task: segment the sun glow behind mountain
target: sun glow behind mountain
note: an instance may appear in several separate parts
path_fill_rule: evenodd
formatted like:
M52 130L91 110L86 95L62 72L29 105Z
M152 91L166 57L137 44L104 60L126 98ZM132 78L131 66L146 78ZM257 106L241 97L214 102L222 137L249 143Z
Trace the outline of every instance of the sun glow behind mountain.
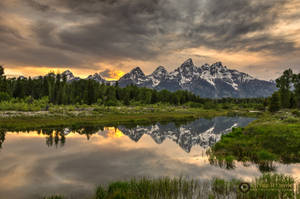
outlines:
M125 73L123 71L117 70L112 70L114 71L110 70L109 72L109 76L104 76L107 80L111 81L112 80L119 80Z
M254 77L266 80L275 79L288 67L292 68L296 73L300 71L299 63L300 43L300 32L299 28L300 20L299 10L300 6L299 0L270 0L266 1L254 0L246 0L242 2L238 0L223 1L215 0L206 1L190 0L186 1L174 0L140 1L135 0L113 1L77 1L67 0L63 1L55 0L48 1L26 0L0 0L0 31L0 52L0 65L4 65L8 76L32 76L44 75L50 71L59 72L69 69L78 76L83 78L90 74L99 73L106 79L111 80L119 79L125 72L129 72L131 68L139 66L148 74L159 65L165 66L168 70L172 70L179 66L176 64L189 57L193 58L198 65L220 61L234 69L248 73Z

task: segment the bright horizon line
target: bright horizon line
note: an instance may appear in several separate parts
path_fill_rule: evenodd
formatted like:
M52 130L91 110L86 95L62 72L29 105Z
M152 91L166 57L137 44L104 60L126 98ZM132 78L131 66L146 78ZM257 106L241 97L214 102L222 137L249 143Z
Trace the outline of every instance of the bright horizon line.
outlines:
M110 81L114 81L118 80L123 76L131 71L136 68L139 68L144 72L141 66L134 66L127 72L122 71L124 70L116 69L109 69L101 70L87 69L89 68L84 69L68 67L60 67L54 66L50 67L46 66L42 66L38 67L34 66L24 66L20 70L20 66L16 66L16 68L5 67L5 65L4 64L5 76L6 76L10 78L16 78L22 76L29 78L29 77L34 78L40 76L44 76L50 73L60 74L66 71L71 71L74 76L77 77L84 79L88 77L90 75L99 74L103 78L106 80ZM200 65L194 64L194 66L199 67L200 67L207 64L211 67L214 64L218 63L222 63L222 66L227 68L231 70L235 70L240 72L245 73L257 79L268 81L271 81L277 79L275 78L269 79L265 79L257 77L257 75L253 75L243 71L244 70L229 67L221 61L214 61L213 64L208 64L206 61L205 63ZM184 63L190 59L194 62L192 58L188 58L181 64L175 68L169 70L164 66L158 64L158 66L151 72L148 75L152 74L158 67L162 67L164 68L169 72L171 72L175 70L179 67ZM105 70L109 70L110 75L114 76L115 78L105 76L100 73L107 71ZM147 75L146 72L145 75ZM29 74L32 73L34 74Z

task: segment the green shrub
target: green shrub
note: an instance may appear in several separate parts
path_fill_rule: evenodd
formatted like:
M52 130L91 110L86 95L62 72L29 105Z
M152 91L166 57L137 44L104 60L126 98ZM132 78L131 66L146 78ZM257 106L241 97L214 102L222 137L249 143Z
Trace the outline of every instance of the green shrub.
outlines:
M216 108L216 104L215 104L211 102L205 102L203 108L206 109L212 109Z
M285 119L284 122L291 123L299 123L300 121L298 118L293 117L289 117Z
M4 101L8 101L10 99L10 95L8 93L4 92L0 92L0 102Z
M299 117L300 117L300 111L296 110L295 109L292 113L294 116Z
M105 199L108 193L107 192L102 186L99 186L96 190L96 194L95 199Z
M201 103L191 102L186 104L188 105L188 106L192 108L201 108L202 106L202 104Z
M257 156L259 161L273 161L277 159L276 155L265 150L260 150L262 151L257 152Z
M116 100L109 100L104 103L106 107L107 106L116 106L121 105L119 104L121 103Z

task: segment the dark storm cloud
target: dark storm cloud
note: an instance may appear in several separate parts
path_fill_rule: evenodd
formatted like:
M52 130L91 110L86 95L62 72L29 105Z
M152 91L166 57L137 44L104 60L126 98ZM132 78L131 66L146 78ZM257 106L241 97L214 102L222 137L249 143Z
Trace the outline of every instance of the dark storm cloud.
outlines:
M52 8L51 7L45 4L43 4L37 1L33 0L27 0L26 3L35 9L39 10L43 12L48 11Z
M51 66L65 64L65 65L72 64L77 64L80 60L77 59L76 56L71 58L70 56L63 51L58 51L57 49L49 48L43 46L35 47L33 41L28 40L18 31L12 28L0 24L0 60L1 64L6 64L6 62L21 65L39 65L37 66L46 65L53 65Z
M150 61L161 55L169 55L178 50L203 47L220 51L241 51L258 52L263 51L267 53L280 55L298 50L295 41L289 39L284 35L273 35L272 31L280 19L285 5L292 2L292 0L270 0L266 1L254 0L232 0L228 1L210 0L189 0L185 1L175 0L155 0L151 1L129 0L63 0L42 1L34 0L26 0L19 4L24 7L22 13L21 9L10 11L31 19L31 23L25 26L33 33L25 39L23 34L13 29L8 29L4 23L0 25L1 56L0 61L11 61L21 63L44 65L63 64L82 66L83 64L87 65L104 60L123 60L128 59ZM0 19L5 16L5 12L0 12ZM299 15L293 15L293 20L298 19ZM18 55L14 56L16 51Z
M225 50L236 51L241 50L256 51L267 50L273 53L284 53L296 50L295 49L295 43L286 39L285 37L274 36L270 34L272 27L277 23L280 18L279 16L282 11L282 7L289 1L285 0L251 1L245 1L235 0L227 1L211 0L206 4L206 8L202 13L202 18L200 22L196 20L189 24L188 30L185 34L185 39L190 40L190 44L196 47L204 45L209 48L213 48L219 50ZM254 34L256 35L248 36L250 34Z
M141 1L137 0L119 1L106 0L96 1L88 0L90 1L65 1L59 2L56 6L61 6L69 11L69 15L81 15L83 19L92 21L75 25L61 31L56 31L54 27L49 23L43 24L43 30L38 25L37 37L41 43L47 46L55 47L90 54L101 57L110 58L116 58L123 57L137 59L144 59L156 56L159 52L154 49L158 47L153 45L154 37L160 34L160 17L166 17L161 6L163 7L161 1ZM54 34L49 35L50 31Z
M158 49L165 48L168 44L164 36L170 34L174 31L179 32L171 43L176 42L178 48L186 48L203 46L220 50L228 50L235 51L239 50L258 51L265 50L276 53L286 52L295 50L295 45L293 41L289 41L283 37L273 36L268 32L278 21L282 6L289 0L251 1L250 0L244 1L237 0L225 1L212 0L200 3L191 0L186 3L188 5L181 4L177 1L157 0L153 1L124 0L126 1L108 0L104 0L72 1L68 0L66 1L61 1L55 6L61 6L69 10L71 15L78 14L87 17L96 17L95 21L91 23L75 26L60 32L57 35L61 42L68 46L72 46L74 50L83 51L105 57L127 57L135 59L149 59L161 53ZM259 32L259 34L248 37L247 34ZM167 49L172 51L177 49Z

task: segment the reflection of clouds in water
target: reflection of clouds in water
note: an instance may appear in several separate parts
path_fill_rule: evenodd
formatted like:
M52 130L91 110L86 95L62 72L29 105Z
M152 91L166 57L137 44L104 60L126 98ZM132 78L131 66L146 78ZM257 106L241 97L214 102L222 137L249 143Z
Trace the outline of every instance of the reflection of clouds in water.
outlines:
M106 183L116 180L128 179L134 176L186 176L201 179L210 179L214 177L233 178L239 178L248 180L261 174L255 165L244 167L239 162L234 170L228 170L216 167L210 165L204 149L197 145L191 148L189 153L181 149L176 142L171 139L165 139L163 143L157 144L151 135L146 134L142 136L137 143L128 136L117 136L122 131L112 128L104 128L103 131L99 131L88 140L82 135L71 133L67 135L66 144L64 147L48 147L45 143L45 136L36 136L36 133L28 134L22 134L8 133L6 136L5 145L0 152L0 160L1 164L0 173L0 198L28 199L47 194L58 193L69 195L73 194L73 198L85 198L88 194L92 193L96 185L102 183ZM277 164L278 172L290 174L296 177L300 175L300 163L287 166ZM195 122L195 126L199 129L204 128L210 128L210 125L201 125ZM230 126L231 122L228 119L224 127ZM222 130L219 124L216 129ZM187 128L191 129L188 123Z
M276 163L275 165L277 166L276 171L279 173L283 173L289 175L290 175L296 178L296 180L300 182L300 163L295 164L283 165Z

